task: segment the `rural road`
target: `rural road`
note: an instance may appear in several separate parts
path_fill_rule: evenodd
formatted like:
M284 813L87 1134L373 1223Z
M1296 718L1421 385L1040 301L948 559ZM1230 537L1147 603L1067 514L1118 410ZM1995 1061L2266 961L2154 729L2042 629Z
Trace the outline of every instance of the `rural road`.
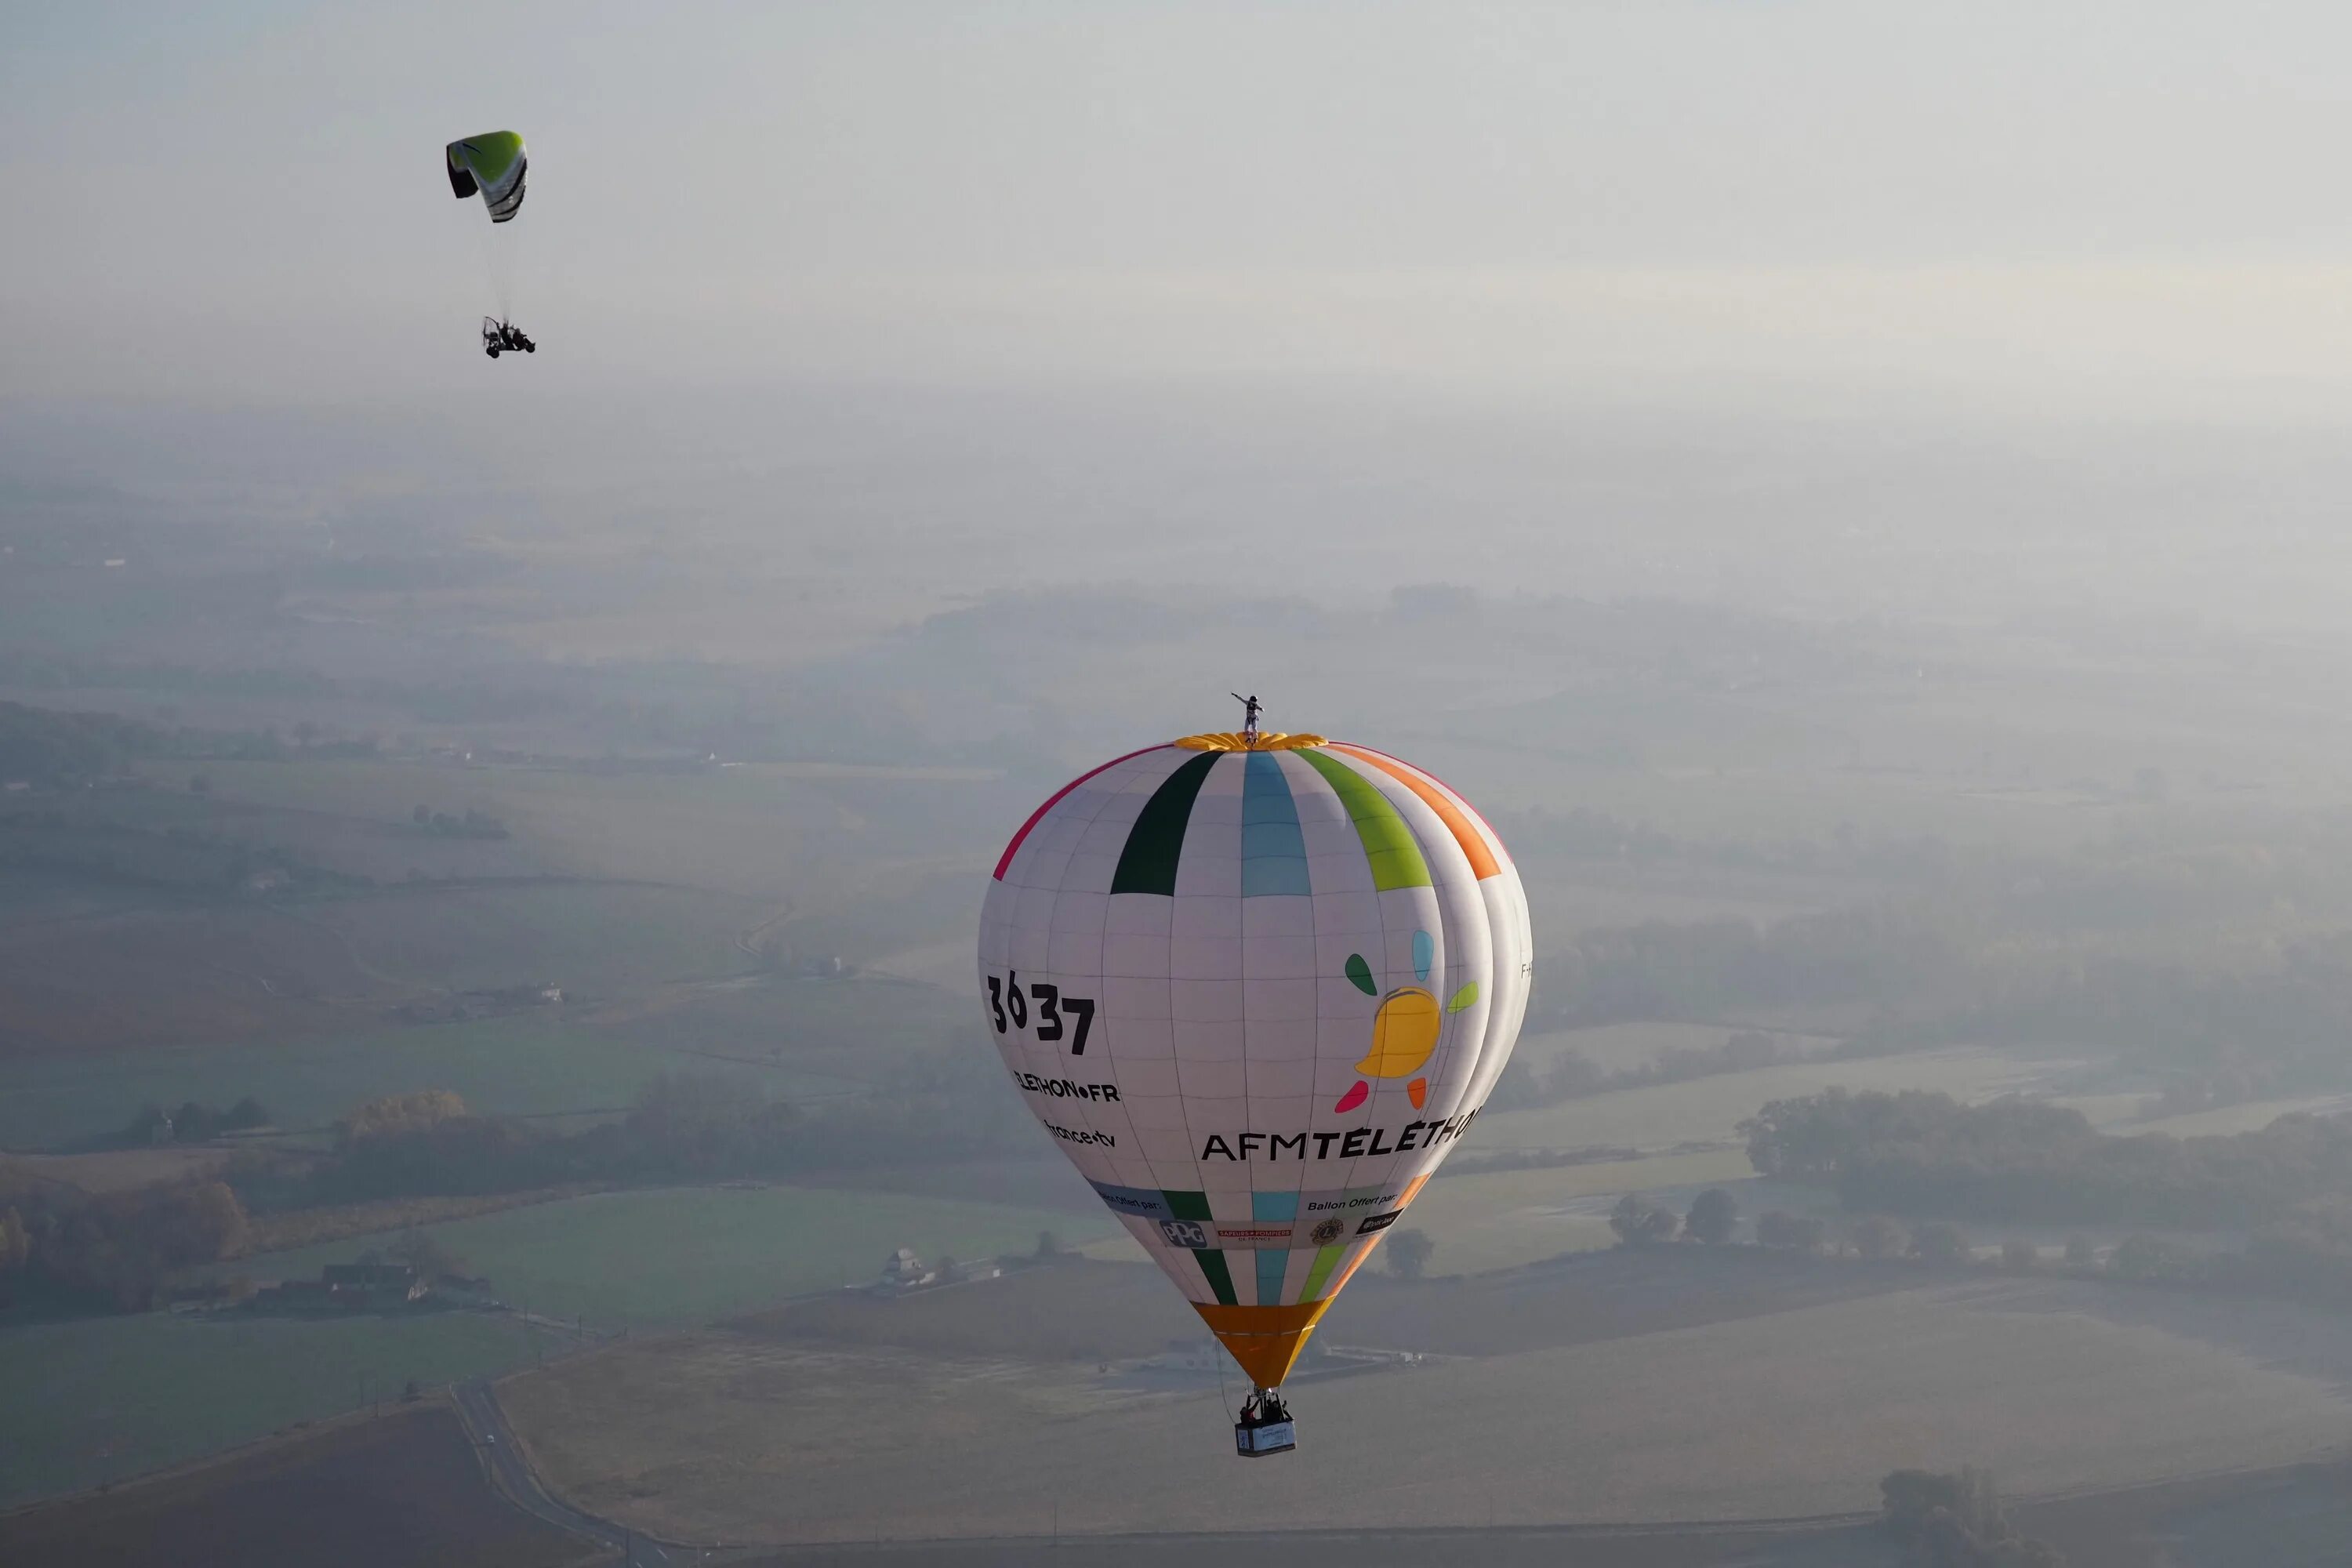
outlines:
M562 1502L547 1490L524 1457L487 1380L476 1378L453 1387L456 1408L471 1441L486 1454L496 1488L510 1501L539 1519L591 1540L622 1556L623 1568L671 1568L673 1558L663 1547L625 1529Z

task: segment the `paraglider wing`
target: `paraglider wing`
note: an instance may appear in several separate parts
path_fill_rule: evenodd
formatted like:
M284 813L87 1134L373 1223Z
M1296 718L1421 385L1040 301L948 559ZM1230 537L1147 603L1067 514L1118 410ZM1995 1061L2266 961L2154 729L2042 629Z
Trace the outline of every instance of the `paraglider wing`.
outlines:
M984 1016L1020 1093L1066 1153L1188 1299L1259 1390L1279 1387L1318 1319L1463 1135L1508 1059L1528 1000L1532 957L1526 896L1503 845L1468 804L1432 776L1384 753L1310 735L1202 735L1118 758L1074 782L1035 812L1007 847L986 890L977 976Z
M495 132L447 143L446 151L446 166L454 195L461 199L480 193L494 223L509 222L519 210L524 198L528 159L522 137L514 132Z

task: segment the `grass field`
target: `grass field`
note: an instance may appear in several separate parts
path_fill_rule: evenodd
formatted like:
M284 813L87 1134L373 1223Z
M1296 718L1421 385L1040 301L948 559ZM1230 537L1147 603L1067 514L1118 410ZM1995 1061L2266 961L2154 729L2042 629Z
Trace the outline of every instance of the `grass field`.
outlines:
M428 1232L489 1279L501 1300L545 1315L584 1318L591 1328L677 1325L767 1306L787 1296L872 1281L891 1249L907 1245L929 1260L945 1254L967 1259L1034 1250L1039 1232L1051 1229L1074 1245L1119 1229L1106 1213L1088 1220L1062 1212L899 1194L780 1186L677 1188L608 1194L538 1205L430 1226ZM347 1241L242 1259L226 1268L254 1278L313 1277L324 1263L351 1260L366 1244Z
M793 1344L722 1331L622 1347L509 1382L501 1395L554 1482L576 1500L647 1528L703 1539L857 1539L1124 1530L1390 1528L1787 1516L1874 1509L1876 1478L1893 1467L1990 1463L2020 1492L2042 1492L2295 1459L2340 1444L2352 1405L2324 1378L2298 1376L2183 1333L2018 1303L1955 1285L1839 1300L1694 1327L1314 1382L1296 1391L1302 1447L1279 1466L1246 1467L1231 1458L1225 1405L1213 1385L1174 1394L1124 1392L1078 1367Z
M273 1445L214 1466L33 1512L0 1517L0 1557L16 1568L181 1568L198 1562L262 1568L281 1564L331 1563L347 1568L559 1568L580 1560L582 1542L510 1506L490 1490L454 1412L439 1401L392 1410L378 1419L335 1425L300 1441Z
M8 1391L0 1422L0 1505L75 1490L184 1461L264 1436L278 1428L357 1408L367 1392L396 1398L404 1378L429 1384L509 1369L534 1359L538 1336L511 1319L457 1313L313 1322L238 1317L207 1321L163 1313L0 1329L0 1387Z

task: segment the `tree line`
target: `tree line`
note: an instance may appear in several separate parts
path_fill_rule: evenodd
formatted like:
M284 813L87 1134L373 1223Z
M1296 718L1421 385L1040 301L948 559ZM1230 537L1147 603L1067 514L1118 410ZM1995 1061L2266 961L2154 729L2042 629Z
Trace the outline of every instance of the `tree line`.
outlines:
M53 710L0 700L0 780L22 781L47 788L123 773L137 761L152 758L248 758L282 752L273 731L238 732L163 727L108 713Z
M722 1073L667 1072L644 1084L621 1119L569 1132L534 1121L476 1115L452 1092L434 1090L373 1100L340 1121L331 1151L255 1150L239 1152L226 1178L255 1211L274 1212L383 1198L486 1194L583 1183L629 1184L785 1176L819 1169L1040 1154L1034 1129L995 1079L995 1065L965 1049L942 1049L905 1062L868 1096L813 1108L770 1096L757 1081Z
M228 1184L219 1180L193 1180L114 1193L89 1194L61 1186L43 1186L11 1194L0 1210L0 1303L79 1311L134 1311L149 1310L163 1299L174 1272L242 1253L248 1237L247 1214Z
M1762 1031L1746 1030L1731 1032L1719 1047L1672 1047L1639 1066L1607 1069L1580 1051L1565 1050L1540 1067L1523 1055L1515 1054L1495 1083L1486 1105L1496 1110L1538 1108L1603 1093L1679 1082L1811 1059L1801 1042Z
M2283 1116L2258 1131L2190 1138L2102 1135L2075 1110L2011 1100L1967 1107L1938 1092L1853 1093L1833 1089L1819 1095L1773 1101L1741 1125L1753 1165L1763 1174L1832 1186L1846 1207L1869 1216L1855 1227L1859 1251L1878 1256L1863 1227L1903 1234L1892 1214L1928 1219L1910 1232L1917 1256L1948 1248L1948 1241L1920 1246L1924 1237L1958 1235L1951 1220L2098 1224L2188 1229L2242 1228L2248 1237L2243 1251L2201 1251L2146 1233L2126 1237L2109 1256L2105 1272L2126 1279L2205 1285L2352 1307L2352 1122L2305 1114ZM2068 1244L2067 1262L2079 1268L2092 1263L2090 1243L2079 1237ZM2032 1267L2032 1250L2012 1247L2003 1259L2014 1268Z
M2284 1115L2259 1131L2182 1139L2155 1132L2125 1137L2102 1135L2076 1110L2013 1098L1969 1107L1934 1090L1854 1093L1834 1089L1818 1095L1771 1101L1738 1126L1759 1173L1832 1184L1850 1209L1994 1220L2210 1228L2258 1226L2278 1220L2315 1198L2352 1195L2352 1124L2311 1115Z

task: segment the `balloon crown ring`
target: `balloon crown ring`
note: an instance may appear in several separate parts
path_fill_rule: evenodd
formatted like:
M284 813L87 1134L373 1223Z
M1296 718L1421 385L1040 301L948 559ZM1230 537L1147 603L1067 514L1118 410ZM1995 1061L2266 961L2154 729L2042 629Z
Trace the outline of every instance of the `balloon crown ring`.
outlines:
M1178 749L1204 752L1268 752L1313 749L1329 744L1327 736L1308 733L1262 732L1253 735L1239 731L1195 734L1178 739L1173 743Z

